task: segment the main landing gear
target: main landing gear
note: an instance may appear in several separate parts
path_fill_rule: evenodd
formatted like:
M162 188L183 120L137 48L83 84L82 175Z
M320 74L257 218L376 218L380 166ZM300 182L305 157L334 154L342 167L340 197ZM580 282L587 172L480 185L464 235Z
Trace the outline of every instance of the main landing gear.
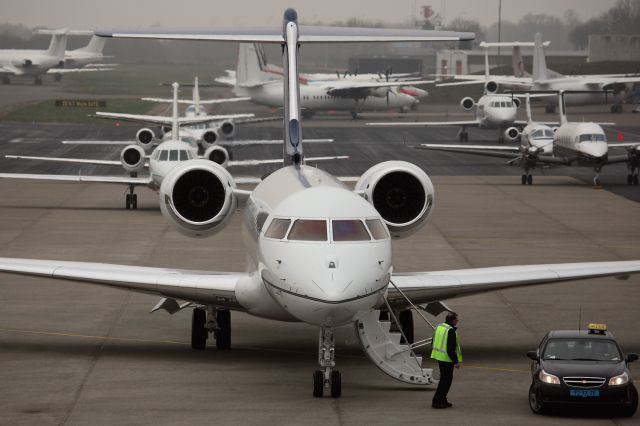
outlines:
M525 170L525 172L521 177L521 184L524 185L532 185L533 181L533 179L532 174L528 171L530 170Z
M134 186L130 184L129 188L129 192L126 196L126 209L137 209L137 194L134 193Z
M601 188L601 182L599 177L600 171L600 169L594 169L595 173L596 173L593 180L593 187L596 188Z
M333 369L335 366L335 339L332 327L321 327L319 335L319 342L318 359L321 369L313 372L313 396L319 398L323 396L325 387L329 387L331 397L338 398L341 396L341 376L339 371Z
M200 308L194 308L192 316L191 345L194 350L205 350L206 344L209 332L215 337L217 349L222 350L230 349L231 343L231 322L229 310L216 310L212 307L208 307L208 312Z
M627 183L629 185L638 185L639 183L639 177L638 172L639 174L638 168L632 167L628 168Z
M463 127L459 130L458 135L458 141L461 142L468 142L469 140L469 138L468 133L464 127Z

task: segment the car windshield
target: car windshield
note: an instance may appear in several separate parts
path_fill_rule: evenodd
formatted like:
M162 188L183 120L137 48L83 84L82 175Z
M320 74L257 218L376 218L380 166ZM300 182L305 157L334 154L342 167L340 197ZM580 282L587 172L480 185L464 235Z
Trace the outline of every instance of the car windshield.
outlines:
M617 346L613 340L601 339L575 338L577 339L552 339L548 341L543 354L542 359L547 360L564 360L587 361L620 361L622 358Z

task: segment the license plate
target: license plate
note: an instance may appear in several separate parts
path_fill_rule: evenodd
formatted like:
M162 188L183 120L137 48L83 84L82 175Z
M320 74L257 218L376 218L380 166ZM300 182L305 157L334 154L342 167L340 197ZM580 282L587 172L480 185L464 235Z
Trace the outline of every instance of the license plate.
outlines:
M570 396L573 397L599 397L599 390L587 390L571 389L570 392Z

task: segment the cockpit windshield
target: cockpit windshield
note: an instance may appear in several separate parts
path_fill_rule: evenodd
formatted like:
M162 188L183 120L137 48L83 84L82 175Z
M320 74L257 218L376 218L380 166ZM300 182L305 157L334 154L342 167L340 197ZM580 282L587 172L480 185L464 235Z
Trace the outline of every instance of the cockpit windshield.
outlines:
M157 150L152 156L153 159L160 161L185 161L196 158L191 151L187 150L166 150Z
M571 360L594 361L621 361L621 355L616 345L613 340L603 339L592 339L579 338L575 339L551 339L547 344L541 359L548 360Z
M371 239L364 224L361 220L352 219L350 220L332 220L333 241L339 242L350 241L367 241Z
M281 239L286 239L290 241L328 241L328 236L327 221L322 219L304 219L274 218L267 229L264 234L264 238ZM377 219L330 219L332 242L366 241L389 239L389 234L385 226L381 220Z
M531 139L545 139L552 138L553 136L553 132L549 129L539 129L534 131L531 135Z
M289 233L288 238L289 240L308 241L327 241L327 225L325 220L316 220L298 219L293 224Z
M583 134L579 136L579 142L606 142L606 139L604 134Z

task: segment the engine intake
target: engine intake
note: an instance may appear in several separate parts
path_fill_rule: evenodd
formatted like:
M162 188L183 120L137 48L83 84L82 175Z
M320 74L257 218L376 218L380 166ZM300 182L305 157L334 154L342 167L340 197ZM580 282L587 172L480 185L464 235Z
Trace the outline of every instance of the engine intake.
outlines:
M357 182L355 189L364 193L364 197L375 207L387 225L393 237L400 238L410 235L422 226L430 213L433 206L435 193L433 185L427 174L420 168L410 163L401 161L388 161L377 165L366 171Z
M218 164L226 168L227 163L230 158L229 152L222 146L217 145L209 148L205 151L204 158L208 160Z
M210 129L208 130L207 130L203 133L201 138L203 143L206 147L209 147L216 143L219 139L219 135L218 134L215 130L211 129Z
M461 100L460 104L463 109L467 111L471 110L475 105L475 101L470 97L466 97Z
M231 121L225 121L220 125L219 130L220 132L225 139L229 139L233 137L235 134L236 128L235 124Z
M145 161L145 152L140 146L136 145L129 145L122 150L120 156L120 161L124 169L128 172L133 173L141 171L144 169Z
M147 128L144 128L139 130L136 134L136 140L138 144L145 149L147 149L151 147L156 138L155 134L152 130Z
M510 127L505 130L504 134L506 139L510 141L515 141L520 137L521 133L516 127Z
M486 93L491 94L496 93L498 90L498 83L497 83L494 81L489 81L485 83L485 89Z
M235 184L231 176L225 169L218 165L204 160L194 160L173 170L163 181L160 190L162 213L178 231L190 236L202 237L211 235L223 229L228 222L236 208L237 202L234 194Z

